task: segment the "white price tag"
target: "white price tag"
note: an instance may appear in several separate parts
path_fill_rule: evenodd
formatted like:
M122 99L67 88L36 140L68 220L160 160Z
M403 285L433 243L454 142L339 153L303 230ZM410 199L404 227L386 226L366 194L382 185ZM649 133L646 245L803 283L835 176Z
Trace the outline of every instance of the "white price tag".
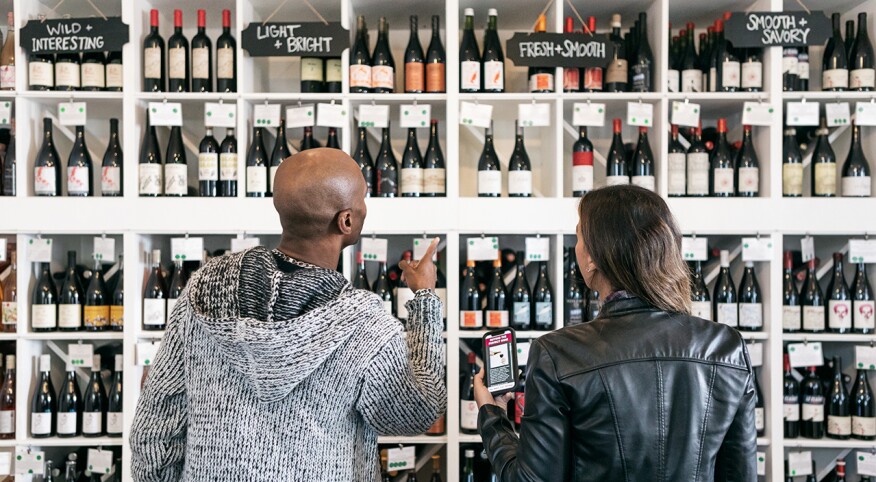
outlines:
M866 346L855 346L855 365L857 369L872 370L876 370L876 347Z
M13 118L12 111L12 102L7 100L8 101L0 101L0 126L10 126Z
M60 125L69 126L83 126L86 124L87 114L87 107L85 102L63 102L58 104L58 119Z
M205 103L204 108L204 123L205 127L218 127L237 128L236 104L232 103Z
M413 243L413 260L420 260L426 252L432 241L432 239L426 238L414 238ZM432 257L433 261L437 260L437 253L440 249L440 243Z
M815 126L819 125L819 102L788 102L787 107L786 125L790 126Z
M294 128L314 126L315 122L315 104L304 104L306 105L287 107L286 110L286 128Z
M753 367L759 367L763 365L763 343L753 342L748 344L748 348L750 360Z
M857 451L857 471L859 475L867 475L872 476L876 475L876 456L871 452L867 452Z
M584 126L601 127L605 125L605 104L601 103L575 103L573 107L573 126Z
M68 357L70 362L74 367L85 368L93 368L93 360L94 354L93 349L93 345L89 344L75 344L71 343L68 347Z
M361 240L361 252L363 260L368 261L387 262L388 240L383 238L363 237Z
M520 126L525 127L546 127L551 125L550 114L550 104L546 103L523 103L518 105L518 121Z
M708 238L702 237L693 238L691 237L682 237L682 253L685 261L707 261L708 257L707 249L708 243Z
M484 237L482 238L470 238L467 242L467 259L475 261L492 261L499 258L499 246L498 237Z
M848 102L825 103L825 115L828 127L833 127L849 125L851 121L850 106Z
M93 244L94 248L93 253L93 259L110 263L114 262L115 258L115 239L108 237L93 237Z
M876 240L849 240L849 262L854 264L859 263L876 263Z
M876 102L858 102L856 105L855 124L859 126L876 126Z
M788 474L793 477L806 475L810 475L812 472L812 460L810 451L804 452L790 452L788 455Z
M424 128L430 126L431 116L431 105L427 104L404 104L399 107L400 126L403 128Z
M379 105L363 104L359 106L358 113L358 127L363 127L386 128L389 124L389 105Z
M771 261L773 257L773 243L771 238L742 238L742 261Z
M672 108L672 124L683 126L698 127L700 122L700 105L695 103L674 101Z
M517 353L518 365L522 366L527 364L530 350L531 344L530 342L521 342L517 344Z
M104 474L108 474L111 472L113 464L113 452L108 450L88 449L87 458L88 470L93 473Z
M52 247L52 238L37 238L28 240L27 250L26 248L27 255L26 258L28 262L35 263L43 262L47 263L51 262L52 253L51 249Z
M241 237L231 238L231 252L238 252L255 247L259 246L260 242L259 238L255 237Z
M638 126L653 127L653 105L648 103L638 102L627 102L627 124L631 126Z
M811 342L807 343L801 343L789 344L787 348L790 360L791 366L796 367L822 366L824 361L823 356L822 346L821 342Z
M765 452L757 452L757 475L762 476L766 476L766 466L765 462L766 456Z
M32 451L22 447L17 447L16 450L15 475L44 475L45 457L44 451Z
M280 115L280 104L258 104L254 105L253 122L254 127L275 127L279 125ZM287 128L288 126L289 116L287 108Z
M5 238L0 238L0 262L4 262L7 261L7 239Z
M322 103L317 105L317 126L343 128L348 126L348 109L341 104L330 104Z
M161 341L155 341L153 342L141 342L136 344L137 364L139 366L148 366L154 363L155 358L161 346Z
M772 126L774 115L774 109L771 104L759 102L745 102L743 107L742 120L742 125L763 126Z
M11 475L13 471L12 470L12 452L0 452L0 475Z
M550 258L550 239L546 237L539 237L533 238L529 237L525 239L525 255L527 261L548 261Z
M807 262L815 258L814 238L808 236L801 239L801 254L803 262Z
M149 114L149 121L152 126L182 126L183 120L181 103L175 102L151 102L148 104Z
M486 128L490 127L492 116L493 106L488 104L479 104L468 102L461 102L459 116L460 120L460 124L465 125Z
M190 237L186 238L171 238L171 260L181 259L184 261L203 261L203 238L199 237Z
M415 446L406 446L404 447L387 449L387 471L401 471L415 468L416 464L416 455Z

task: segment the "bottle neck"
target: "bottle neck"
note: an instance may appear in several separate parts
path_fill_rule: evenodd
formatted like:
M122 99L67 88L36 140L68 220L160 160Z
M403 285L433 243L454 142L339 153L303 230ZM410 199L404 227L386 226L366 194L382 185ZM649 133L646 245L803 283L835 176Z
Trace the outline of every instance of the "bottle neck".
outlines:
M472 31L473 34L473 17L469 16L466 16L465 19L464 30L471 31Z
M493 31L497 30L497 17L495 16L490 16L488 22L488 30L492 30Z

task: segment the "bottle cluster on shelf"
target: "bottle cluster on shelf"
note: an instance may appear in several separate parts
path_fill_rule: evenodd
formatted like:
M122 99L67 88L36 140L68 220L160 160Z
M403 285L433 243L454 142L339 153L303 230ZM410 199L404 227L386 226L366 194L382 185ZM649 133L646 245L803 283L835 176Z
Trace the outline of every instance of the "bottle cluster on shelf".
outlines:
M634 150L629 153L622 138L622 119L613 119L613 138L608 152L605 157L606 163L606 186L633 184L654 191L656 190L656 166L648 135L648 128L643 126L639 127L639 137ZM587 127L579 127L579 137L572 147L572 193L573 197L579 197L594 189L594 178L593 167L594 147L588 136Z
M184 260L180 257L175 257L173 267L172 274L162 269L161 262L161 251L156 249L151 251L151 270L144 287L142 317L143 329L149 331L160 331L164 330L171 314L188 280L190 274L184 266ZM169 276L170 282L166 281Z
M811 197L834 197L840 195L844 197L870 197L872 193L870 165L864 151L861 131L861 127L853 123L851 127L852 135L848 154L842 166L840 184L837 183L837 157L831 145L826 119L822 118L820 127L815 131L816 139L811 154ZM803 197L804 158L800 140L803 133L803 144L808 146L810 142L803 132L793 128L787 128L784 133L783 150L783 197Z
M846 478L846 463L845 459L841 458L836 460L834 469L830 471L826 478L820 480L830 480L834 482L845 482L852 480ZM815 460L812 460L812 466L810 474L806 476L805 482L819 482L818 475L819 474ZM789 461L785 459L785 478L786 482L791 482L795 479L790 470L789 469ZM867 475L860 475L858 480L861 482L871 482L872 477Z
M692 315L703 319L715 321L745 331L762 331L764 327L764 299L752 261L745 261L743 274L738 291L730 273L730 253L726 250L720 250L720 270L711 297L702 270L702 261L695 261L691 270Z
M101 196L119 197L123 194L122 176L123 170L123 154L120 143L118 119L111 118L108 143L99 171L96 173L85 138L85 129L83 125L76 126L75 139L66 163L66 174L62 169L62 162L55 146L52 118L45 117L43 121L43 141L34 161L34 194L38 196L61 196L63 180L68 196L83 197L95 196L96 183L95 174L100 175Z
M43 476L34 476L34 480L39 480L43 482L122 482L122 462L120 450L116 449L113 453L113 467L109 474L101 474L91 470L87 463L87 457L80 456L80 452L88 449L80 446L79 451L70 453L60 462L56 462L49 459L45 460ZM101 450L112 450L107 447Z
M360 251L357 255L357 267L352 280L353 287L374 292L382 301L386 312L402 320L407 320L408 314L406 303L414 298L414 293L401 276L401 270L396 262L391 268L386 262L380 262L377 276L373 282L369 281L365 261ZM439 266L437 272L436 295L443 301L446 313L447 291L447 284L445 276ZM401 260L410 261L413 256L413 251L407 250L401 254Z

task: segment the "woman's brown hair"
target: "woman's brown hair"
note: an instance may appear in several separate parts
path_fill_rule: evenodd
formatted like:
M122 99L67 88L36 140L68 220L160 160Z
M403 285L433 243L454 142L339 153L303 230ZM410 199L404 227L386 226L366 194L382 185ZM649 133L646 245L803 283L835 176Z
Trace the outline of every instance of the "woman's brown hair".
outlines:
M681 235L676 222L664 200L655 193L637 186L612 186L591 191L583 197L579 204L579 224L585 248L600 272L615 290L625 290L664 311L676 313L689 313L691 304L690 293L689 270L681 255Z

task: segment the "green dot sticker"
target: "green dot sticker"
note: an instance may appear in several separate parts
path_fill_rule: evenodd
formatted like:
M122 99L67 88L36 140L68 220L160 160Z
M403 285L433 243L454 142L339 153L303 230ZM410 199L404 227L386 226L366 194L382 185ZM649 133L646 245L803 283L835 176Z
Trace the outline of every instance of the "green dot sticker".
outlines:
M212 116L212 111L208 111L207 114L208 118L210 116Z
M789 347L789 352L793 352L795 351L795 347Z
M698 113L699 112L698 108L694 108L693 111L694 113Z
M79 111L81 113L85 112L84 111L84 108L81 108L80 106Z
M634 124L637 120L637 118L633 117L632 120Z
M769 108L768 111L771 115L774 111L774 109L773 108Z
M309 116L309 117L313 115L313 112L311 111L307 111L307 116Z
M61 113L65 113L66 112L66 108L65 107L61 107L60 111Z
M763 457L759 457L758 460L760 462L764 462L765 460L765 458Z
M178 111L178 109L174 108L173 107L172 111L175 115Z
M745 248L749 248L749 244L747 243L746 243L742 246Z
M409 111L405 110L404 113L405 116L408 116L409 115Z
M472 246L474 245L475 241L473 240L469 240L469 245Z
M575 112L580 112L580 108L576 107L575 110Z
M20 456L19 454L16 458L17 462L18 461L22 460L21 454Z
M145 359L144 361L144 365L150 365L151 361L150 359Z
M157 109L156 108L152 108L151 111L152 113L156 113L157 111Z
M751 112L752 110L749 106L746 110L746 112Z

